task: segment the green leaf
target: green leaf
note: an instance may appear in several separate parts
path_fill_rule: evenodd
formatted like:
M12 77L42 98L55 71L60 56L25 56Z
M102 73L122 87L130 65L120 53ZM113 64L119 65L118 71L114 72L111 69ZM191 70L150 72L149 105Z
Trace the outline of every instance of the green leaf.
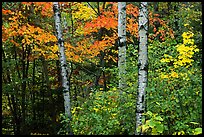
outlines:
M148 115L151 117L152 116L152 112L150 111L148 111L147 114Z
M152 91L151 90L151 88L147 87L144 89L148 92Z
M149 126L145 124L146 125L142 125L142 132L144 133L149 127Z
M160 103L156 102L157 105L160 105Z
M153 128L152 131L152 135L157 135L157 131L156 128Z
M194 133L195 135L202 134L202 128L196 128Z
M149 126L152 128L154 128L155 124L156 125L154 121L150 120L149 122Z
M141 127L140 126L135 130L139 133L141 131Z
M163 121L163 119L159 116L158 116L154 118L156 119L154 120Z
M190 122L191 124L195 124L196 125L200 123L195 122Z
M162 133L164 128L163 125L157 125L156 127L158 132L161 133Z

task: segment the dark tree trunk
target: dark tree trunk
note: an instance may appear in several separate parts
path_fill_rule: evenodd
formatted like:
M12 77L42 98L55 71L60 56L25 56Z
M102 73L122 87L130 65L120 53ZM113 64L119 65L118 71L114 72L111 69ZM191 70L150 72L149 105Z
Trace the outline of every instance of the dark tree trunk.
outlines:
M10 100L10 96L8 93L6 94L8 99L9 105L9 106L11 109L13 117L13 121L14 135L20 135L20 122L17 111L17 104L16 97L13 95L11 95L11 99ZM4 68L6 69L6 73L7 79L5 79L5 83L11 83L10 70L9 68ZM7 60L3 49L2 48L3 60L5 62L7 62ZM13 88L13 92L15 92L18 90L14 89ZM15 58L16 60L16 57Z

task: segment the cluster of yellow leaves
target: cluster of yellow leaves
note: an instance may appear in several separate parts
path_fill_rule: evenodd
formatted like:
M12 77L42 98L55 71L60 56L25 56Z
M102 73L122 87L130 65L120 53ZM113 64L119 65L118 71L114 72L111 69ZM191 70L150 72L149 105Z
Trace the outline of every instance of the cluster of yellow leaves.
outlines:
M76 5L72 7L72 13L71 13L74 20L78 20L89 21L91 19L92 19L96 18L96 14L93 10L93 9L90 8L84 4L80 2L74 2L75 4L73 5Z
M164 59L163 57L160 61L165 63L172 62L173 62L173 68L169 74L165 74L163 71L160 76L163 79L167 78L168 79L174 78L178 78L180 77L184 79L182 80L186 80L188 81L189 79L186 73L179 73L179 74L173 70L174 69L176 69L180 67L185 67L187 68L191 66L194 60L192 58L195 52L198 52L199 50L195 44L194 46L194 39L192 38L194 34L192 32L188 31L189 32L184 32L182 35L183 39L183 43L176 46L178 54L177 58L173 58L172 56L165 54L164 55Z
M174 67L177 68L180 66L181 68L181 66L185 66L187 68L191 66L193 61L195 60L191 59L193 57L194 53L199 51L199 50L195 44L194 46L194 39L192 39L193 35L194 35L193 33L189 31L190 32L185 32L182 34L183 40L183 44L179 44L175 47L177 47L178 54L179 53L178 57L174 62Z
M82 110L82 108L80 107L74 107L71 112L73 115L74 116L76 116L76 113L74 113L80 110Z
M163 79L168 79L168 81L169 83L170 81L169 80L178 79L178 78L184 80L185 81L189 81L190 80L187 73L185 73L179 72L179 73L174 71L172 68L169 73L163 72L160 73L160 78Z
M162 72L160 76L162 79L168 78L167 79L175 78L179 78L179 74L177 72L173 71L172 71L168 74L166 74Z
M74 36L79 36L84 34L84 29L83 31L84 26L83 22L86 22L96 18L97 16L95 12L92 10L94 9L92 9L83 3L81 2L74 2L70 5L72 5L71 7L72 11L71 9L72 18L74 22L74 24L78 24L76 30L74 34Z
M164 58L163 58L159 61L164 62L169 62L174 60L173 57L167 54L164 54Z

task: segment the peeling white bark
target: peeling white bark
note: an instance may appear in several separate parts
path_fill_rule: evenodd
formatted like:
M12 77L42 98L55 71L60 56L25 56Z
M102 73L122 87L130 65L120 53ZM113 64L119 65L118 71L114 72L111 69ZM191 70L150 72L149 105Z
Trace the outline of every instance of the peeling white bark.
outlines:
M59 9L59 3L57 2L53 2L54 17L55 21L56 34L58 41L58 43L60 58L61 71L62 81L63 92L64 100L65 114L69 116L68 117L71 121L71 109L70 94L69 87L68 74L66 58L64 46L64 41L62 36L61 23L61 15Z
M136 121L136 129L141 125L142 125L142 120L143 116L142 115L145 111L146 104L145 100L145 96L146 92L145 89L147 86L147 81L148 61L148 42L147 44L148 38L147 34L148 28L148 15L147 2L141 2L140 6L139 15L139 54L138 61L139 65L138 76L138 85L137 102ZM139 132L136 131L138 130L135 130L135 134L138 135L142 135L141 131Z
M119 40L118 47L118 60L119 76L119 89L122 94L122 91L126 86L125 73L126 75L126 2L118 2L118 36Z

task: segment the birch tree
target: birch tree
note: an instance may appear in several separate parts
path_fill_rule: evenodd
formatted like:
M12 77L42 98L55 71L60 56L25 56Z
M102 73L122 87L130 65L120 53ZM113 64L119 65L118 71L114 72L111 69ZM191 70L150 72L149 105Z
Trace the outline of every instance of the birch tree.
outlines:
M138 135L142 134L141 131L136 129L141 125L142 125L142 120L143 116L142 115L145 111L146 104L145 99L145 89L147 86L147 82L148 60L148 44L147 42L148 38L147 34L148 28L148 15L147 2L141 2L139 12L139 47L138 68L138 89L137 98L136 123L136 127L135 134Z
M119 76L119 89L122 94L122 88L123 90L126 86L125 73L126 75L126 2L118 2L118 37L119 41L118 46L118 60Z
M68 116L69 120L70 122L71 120L71 110L70 93L69 88L68 73L69 70L67 69L66 54L65 56L64 41L62 36L61 23L61 16L60 12L59 3L57 2L53 2L54 17L55 23L56 34L58 41L59 53L59 57L61 69L62 82L63 92L64 99L65 115ZM68 133L72 135L70 123L69 121L68 129Z

